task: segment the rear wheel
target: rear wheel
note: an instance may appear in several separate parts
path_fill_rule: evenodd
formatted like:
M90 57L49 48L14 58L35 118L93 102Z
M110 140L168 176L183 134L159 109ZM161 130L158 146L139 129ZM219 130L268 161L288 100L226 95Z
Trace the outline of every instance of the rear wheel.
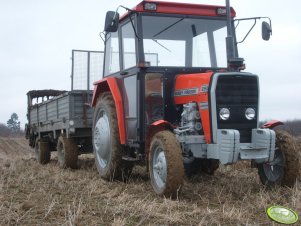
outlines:
M35 156L37 161L41 164L45 164L49 163L51 157L50 146L48 142L45 142L38 139L36 139L35 148Z
M270 186L282 185L285 186L294 186L296 180L300 175L300 156L298 152L296 143L292 136L286 132L282 131L276 131L276 147L274 160L272 162L260 164L258 166L258 171L261 182L265 185Z
M57 148L58 156L58 161L61 168L70 168L74 169L78 168L78 147L76 143L73 138L67 138L63 136L60 136L58 140Z
M183 182L184 173L183 160L181 148L174 134L169 131L161 131L154 135L151 143L149 157L149 169L152 187L157 194L162 195L169 197L176 198L182 186Z
M93 147L96 165L99 173L102 178L107 180L111 180L115 178L122 179L126 179L131 171L132 165L126 165L122 163L123 148L120 142L120 138L114 101L112 95L108 92L102 94L97 103L96 107L94 111L93 128Z

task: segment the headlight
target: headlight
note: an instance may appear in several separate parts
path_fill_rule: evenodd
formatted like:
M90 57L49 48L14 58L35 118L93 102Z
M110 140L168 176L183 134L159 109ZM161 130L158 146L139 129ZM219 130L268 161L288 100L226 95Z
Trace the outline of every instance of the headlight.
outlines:
M245 117L249 120L253 120L254 119L256 114L255 109L251 108L247 108L245 112Z
M223 108L221 109L220 109L219 113L220 119L224 120L228 120L230 116L230 110L227 108Z
M145 3L144 6L144 10L156 11L157 9L157 4L155 3Z

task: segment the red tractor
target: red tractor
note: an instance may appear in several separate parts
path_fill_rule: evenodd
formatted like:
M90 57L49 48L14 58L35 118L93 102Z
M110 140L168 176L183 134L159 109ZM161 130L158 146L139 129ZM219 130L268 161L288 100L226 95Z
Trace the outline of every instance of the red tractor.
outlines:
M143 1L132 9L125 8L128 12L120 18L117 11L107 12L104 33L105 48L104 67L104 78L95 82L92 104L94 108L93 129L93 148L97 167L101 177L108 180L127 177L135 164L146 163L153 188L157 194L175 197L181 188L185 172L190 175L202 171L213 174L220 164L233 164L240 160L250 160L253 166L258 168L259 175L263 184L270 186L281 184L293 185L298 175L298 171L292 171L287 161L297 157L296 153L288 148L282 141L286 139L286 133L280 139L271 128L278 122L268 124L263 128L259 128L259 80L257 75L240 71L244 70L244 60L238 57L237 42L235 32L235 24L244 19L235 19L235 12L226 0L226 7L207 5L152 1ZM271 33L270 23L262 22L262 35L264 40L269 40ZM246 19L255 21L268 18L256 17Z

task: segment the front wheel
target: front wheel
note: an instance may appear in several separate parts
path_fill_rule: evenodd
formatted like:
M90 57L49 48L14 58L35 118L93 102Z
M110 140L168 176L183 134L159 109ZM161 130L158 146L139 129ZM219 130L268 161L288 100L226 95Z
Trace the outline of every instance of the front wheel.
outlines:
M275 186L277 185L290 186L290 187L294 186L296 180L300 175L300 156L298 152L296 143L292 136L290 136L287 132L281 131L276 131L276 147L274 159L272 162L264 163L258 165L258 172L261 182L265 185L269 187Z
M184 170L182 152L180 145L177 140L174 134L169 131L162 131L155 134L152 140L150 148L149 159L149 169L151 181L152 186L155 192L159 195L164 195L165 197L169 197L176 198L183 184Z

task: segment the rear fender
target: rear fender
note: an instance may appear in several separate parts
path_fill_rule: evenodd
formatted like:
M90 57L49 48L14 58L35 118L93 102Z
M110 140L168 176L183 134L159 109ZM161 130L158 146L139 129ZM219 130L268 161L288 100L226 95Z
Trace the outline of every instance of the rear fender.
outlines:
M97 102L97 100L101 94L108 91L112 94L115 104L117 118L119 131L121 145L126 143L125 122L124 121L124 111L121 93L118 86L117 81L117 79L113 77L109 77L95 82L94 85L94 89L92 101L92 106L95 107Z
M268 122L261 126L263 128L268 129L272 129L277 126L280 125L284 125L284 123L280 121L276 120L272 120Z

